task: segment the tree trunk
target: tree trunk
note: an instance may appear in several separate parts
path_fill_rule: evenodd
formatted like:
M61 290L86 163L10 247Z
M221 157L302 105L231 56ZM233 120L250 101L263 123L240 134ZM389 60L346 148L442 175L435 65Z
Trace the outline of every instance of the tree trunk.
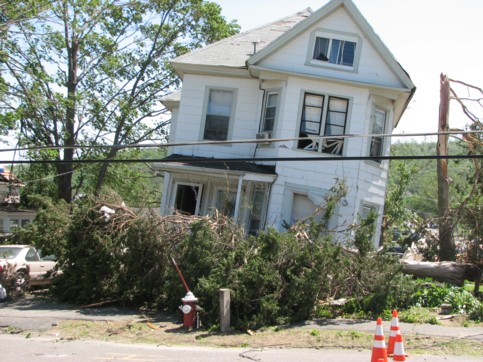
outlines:
M102 189L109 165L111 165L109 163L105 162L106 163L102 163L98 174L97 179L95 191L95 195L98 196L100 193ZM111 148L110 152L108 154L107 159L111 159L115 157L117 155L118 149L114 148Z
M440 261L452 261L456 260L456 255L455 246L453 238L453 232L452 221L450 216L449 199L448 159L438 159L437 162L438 201L439 227L439 257ZM439 122L438 132L446 132L450 129L448 123L449 107L450 89L448 77L441 73L440 90L440 99ZM438 134L437 153L438 156L448 156L448 134Z
M64 127L63 152L63 160L67 162L58 165L59 178L58 176L58 197L69 203L72 201L72 181L73 165L70 161L74 160L75 132L75 125L77 98L77 82L78 60L79 40L73 28L69 35L68 13L67 3L64 3L64 26L66 47L67 51L68 63L67 96L67 103Z
M401 262L403 269L403 273L413 275L420 278L431 278L438 281L453 284L459 286L463 286L465 280L471 280L475 282L475 287L474 291L475 295L478 293L482 275L482 269L473 264L462 264L454 262L423 262L403 260Z

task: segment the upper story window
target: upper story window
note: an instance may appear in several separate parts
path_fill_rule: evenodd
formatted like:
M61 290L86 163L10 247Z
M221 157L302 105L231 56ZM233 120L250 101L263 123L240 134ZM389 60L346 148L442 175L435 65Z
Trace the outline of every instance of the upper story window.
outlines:
M316 37L316 40L314 50L313 59L324 61L334 64L348 66L352 67L354 63L356 44L355 42L341 40L335 39L331 39L320 37Z
M342 33L331 32L322 30L318 30L312 34L311 47L309 50L309 55L308 64L316 66L324 66L335 67L343 69L353 70L357 68L358 59L361 45L361 40L357 35Z
M383 156L384 148L384 137L378 136L384 134L386 126L386 112L382 109L376 107L373 111L373 115L372 134L370 146L370 151L369 153L371 157L376 157ZM380 163L382 159L374 159L374 161Z
M227 140L230 127L230 119L232 118L232 114L235 96L233 90L219 89L209 89L208 104L207 102L206 113L203 137L204 140Z
M264 105L263 117L261 127L261 132L269 132L273 133L274 130L277 111L279 94L278 92L267 92Z
M311 93L305 93L300 126L299 137L321 136L328 137L321 139L316 137L306 140L299 140L298 147L300 149L311 151L342 155L344 143L344 138L336 137L345 134L347 119L349 100L344 98L320 95Z

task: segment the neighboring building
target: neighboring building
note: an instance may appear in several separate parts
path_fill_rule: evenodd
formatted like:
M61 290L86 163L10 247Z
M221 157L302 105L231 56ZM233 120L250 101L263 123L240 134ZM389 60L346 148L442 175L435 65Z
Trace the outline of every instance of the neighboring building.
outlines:
M36 211L19 208L20 200L20 190L24 185L21 181L10 172L1 167L0 168L0 234L10 234L12 227L25 226L36 217Z
M390 139L378 135L390 133L397 124L415 91L412 81L356 7L350 0L333 0L314 13L310 8L280 20L223 40L174 59L171 63L183 82L181 91L164 97L163 103L172 113L170 143L180 144L170 147L165 162L155 165L165 173L161 214L169 214L176 210L192 214L208 214L216 208L233 218L251 233L267 227L282 229L282 225L309 216L323 200L324 196L339 177L346 180L349 192L345 200L337 209L332 225L352 223L373 208L379 213L377 231L381 225L388 171L388 160L348 160L350 156L389 156ZM236 141L260 139L261 143L254 142L200 145L188 143L204 141ZM351 134L373 135L369 137L340 137ZM224 163L215 163L209 158L226 159ZM248 162L262 157L265 161ZM230 160L242 158L245 162Z

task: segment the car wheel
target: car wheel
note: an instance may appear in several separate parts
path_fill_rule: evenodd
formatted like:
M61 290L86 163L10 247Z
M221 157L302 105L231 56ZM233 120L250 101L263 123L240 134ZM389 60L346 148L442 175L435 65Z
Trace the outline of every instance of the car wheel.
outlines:
M28 276L26 272L21 270L19 272L18 270L15 276L15 288L17 292L22 292L26 290L28 286Z

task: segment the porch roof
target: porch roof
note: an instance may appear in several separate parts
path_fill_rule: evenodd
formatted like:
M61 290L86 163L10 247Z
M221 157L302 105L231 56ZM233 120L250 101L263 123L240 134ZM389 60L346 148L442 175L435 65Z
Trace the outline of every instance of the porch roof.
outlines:
M175 166L186 166L192 168L204 169L209 172L209 170L218 171L230 171L236 173L246 173L270 175L276 175L275 166L263 165L259 165L251 162L243 161L235 161L214 162L215 160L211 158L202 157L188 156L177 154L172 154L161 160L159 165L164 163Z

